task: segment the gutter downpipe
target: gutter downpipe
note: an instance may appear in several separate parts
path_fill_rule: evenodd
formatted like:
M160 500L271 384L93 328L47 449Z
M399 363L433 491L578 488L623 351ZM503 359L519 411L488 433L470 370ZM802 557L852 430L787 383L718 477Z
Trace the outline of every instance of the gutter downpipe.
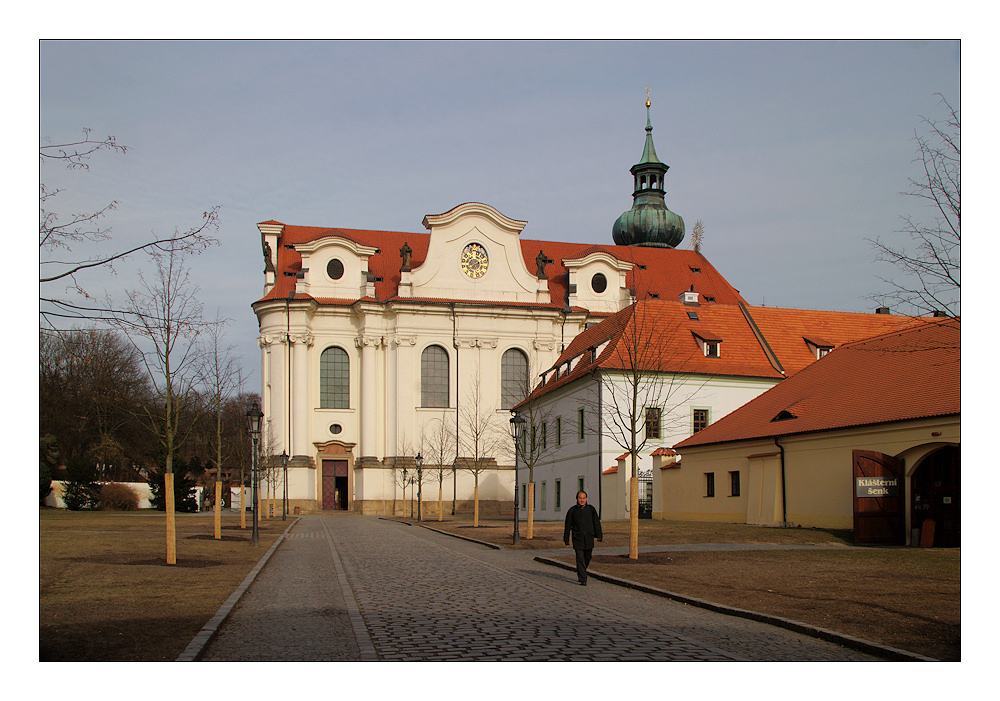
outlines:
M598 416L596 424L598 436L597 467L598 497L599 503L598 514L601 519L603 507L602 482L601 475L602 472L601 467L603 456L602 450L603 442L603 425L602 414L603 410L602 383L598 374L598 380L597 384L598 390Z
M784 528L788 527L786 510L787 506L786 502L785 457L784 447L779 442L778 437L774 437L774 442L780 453L780 471L782 492L781 496L782 514L782 519L780 527Z
M457 462L459 454L459 403L460 399L459 350L459 345L457 337L457 327L456 306L453 301L450 305L452 314L453 326L453 345L455 349L456 387L456 432L455 436L456 440L456 456L453 465L453 501L451 515L455 516L456 512L457 492Z

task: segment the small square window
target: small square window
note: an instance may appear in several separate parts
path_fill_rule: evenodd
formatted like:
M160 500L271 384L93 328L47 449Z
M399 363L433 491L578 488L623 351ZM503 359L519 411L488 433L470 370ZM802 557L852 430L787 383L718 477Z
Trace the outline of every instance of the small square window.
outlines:
M705 357L716 358L720 357L720 343L713 341L705 341Z

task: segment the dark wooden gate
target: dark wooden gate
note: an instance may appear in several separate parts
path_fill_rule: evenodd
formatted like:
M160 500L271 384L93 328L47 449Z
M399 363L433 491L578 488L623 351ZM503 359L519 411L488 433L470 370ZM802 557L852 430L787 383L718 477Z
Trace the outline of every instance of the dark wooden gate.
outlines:
M322 460L322 509L327 510L347 510L347 499L348 465L346 460Z
M905 520L903 478L903 461L892 456L873 451L853 450L854 506L853 531L855 544L882 544L905 545Z

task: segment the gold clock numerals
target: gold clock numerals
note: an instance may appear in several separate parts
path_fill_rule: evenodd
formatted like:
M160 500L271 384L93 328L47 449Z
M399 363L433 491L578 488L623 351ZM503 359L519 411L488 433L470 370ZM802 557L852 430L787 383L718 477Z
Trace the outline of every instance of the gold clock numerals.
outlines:
M486 272L488 268L488 257L485 249L482 245L475 243L469 243L463 250L461 257L461 266L464 273L469 277L475 279L481 278Z

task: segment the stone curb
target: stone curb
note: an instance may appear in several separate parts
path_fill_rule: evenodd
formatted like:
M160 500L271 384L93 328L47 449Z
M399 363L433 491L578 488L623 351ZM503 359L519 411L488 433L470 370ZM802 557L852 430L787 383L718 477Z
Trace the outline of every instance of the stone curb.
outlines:
M602 574L588 569L588 577L673 600L682 603L703 608L727 615L737 616L780 627L812 637L821 639L870 654L896 661L910 661L935 662L939 660L896 648L853 637L827 629L817 627L789 619L771 615L722 605L708 601L663 590L647 585ZM575 572L576 566L536 555L535 561Z
M456 534L435 528L423 524L419 524L424 528L431 531L449 536L498 550L504 550L502 546L487 542L478 540L465 536Z
M299 519L295 519L276 540L242 582L192 640L187 647L178 657L175 661L180 662L187 662L196 661L208 643L217 632L219 628L267 562L289 531Z

